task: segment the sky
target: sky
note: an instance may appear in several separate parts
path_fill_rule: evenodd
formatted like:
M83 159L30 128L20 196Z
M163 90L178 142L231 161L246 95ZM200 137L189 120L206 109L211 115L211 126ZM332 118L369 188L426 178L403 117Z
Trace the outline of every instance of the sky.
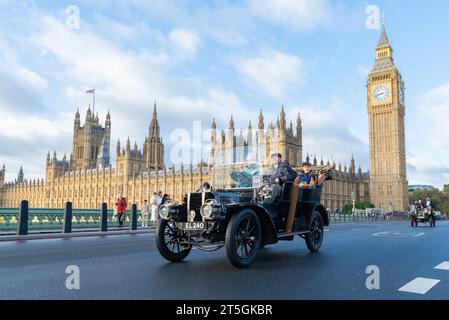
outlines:
M79 107L83 122L92 97L84 92L89 88L96 88L96 110L102 123L109 109L112 117L112 152L118 138L124 143L128 137L141 147L148 131L154 104L157 100L159 120L168 158L179 131L190 133L193 139L196 126L206 133L214 116L219 129L227 129L231 113L237 128L246 129L250 120L255 124L261 108L267 122L275 121L283 104L288 120L295 121L298 111L303 118L303 152L348 165L352 155L365 172L369 169L369 158L366 80L375 58L375 47L379 38L380 12L384 13L386 30L394 52L395 62L406 83L406 140L408 179L410 184L430 184L440 188L449 182L449 132L446 128L449 117L449 35L448 2L443 0L419 1L266 0L192 1L143 0L25 1L0 0L0 164L5 163L7 180L15 179L21 165L28 179L43 178L47 152L56 150L59 158L71 152L74 114Z

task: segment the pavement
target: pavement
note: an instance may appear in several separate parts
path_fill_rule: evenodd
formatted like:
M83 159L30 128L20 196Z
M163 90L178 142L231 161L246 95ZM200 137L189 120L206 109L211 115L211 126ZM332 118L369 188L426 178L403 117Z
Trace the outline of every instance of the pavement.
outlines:
M261 250L255 263L248 269L240 270L233 267L228 261L224 249L209 254L194 249L183 263L172 263L165 261L159 254L155 244L154 233L86 236L35 240L23 240L0 242L0 299L105 299L109 300L138 299L317 299L368 299L372 300L393 299L413 299L420 300L449 299L449 221L439 221L434 229L425 224L413 229L406 221L335 223L326 229L324 242L320 252L313 254L309 253L303 240L297 236L293 242L284 241ZM71 290L66 288L67 271L68 266L77 266L80 277L80 289ZM377 289L367 289L366 282Z
M131 230L128 228L114 228L104 232L96 230L90 229L79 229L73 232L69 233L61 233L60 231L44 230L37 232L30 233L26 235L8 234L0 234L0 242L11 241L17 241L22 240L22 241L42 239L66 239L82 237L89 237L115 235L137 234L150 233L154 233L156 229L148 228L139 228L136 230Z

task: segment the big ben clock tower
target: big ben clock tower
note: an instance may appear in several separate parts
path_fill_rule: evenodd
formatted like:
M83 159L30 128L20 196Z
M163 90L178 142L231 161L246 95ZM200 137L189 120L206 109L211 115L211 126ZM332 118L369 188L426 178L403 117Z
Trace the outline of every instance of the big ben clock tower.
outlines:
M408 211L408 185L406 172L405 136L404 123L405 109L404 82L401 75L397 69L393 57L393 50L389 42L385 29L384 23L382 23L382 32L376 50L376 59L375 64L368 78L367 85L369 125L370 159L370 198L376 207L388 210L401 211Z

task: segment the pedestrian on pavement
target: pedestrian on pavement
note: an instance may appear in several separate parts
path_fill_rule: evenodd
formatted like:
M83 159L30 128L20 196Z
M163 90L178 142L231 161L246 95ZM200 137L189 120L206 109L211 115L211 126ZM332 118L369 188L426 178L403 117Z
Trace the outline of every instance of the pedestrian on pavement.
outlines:
M146 198L143 203L141 208L142 220L142 226L143 228L147 228L148 226L148 221L149 209Z
M127 208L127 202L125 196L124 198L122 194L120 194L118 198L116 203L117 215L119 226L120 227L122 227L125 216L126 206Z
M157 194L155 191L150 199L151 209L151 220L152 228L154 228L156 227L158 211L158 203Z
M162 201L163 196L162 191L159 191L157 195L157 199L158 211L159 212Z
M167 194L165 194L162 196L161 205L164 205L169 199L169 195Z

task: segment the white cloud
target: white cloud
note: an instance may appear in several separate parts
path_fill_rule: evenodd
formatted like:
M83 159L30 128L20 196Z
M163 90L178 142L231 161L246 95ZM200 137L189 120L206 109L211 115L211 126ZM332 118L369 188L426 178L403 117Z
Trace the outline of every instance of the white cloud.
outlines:
M169 33L169 38L172 43L189 56L194 56L197 52L198 47L200 44L200 38L197 33L191 30L183 29L174 29Z
M17 114L4 110L0 110L0 119L8 119L8 121L1 124L2 136L16 139L17 140L33 140L37 142L40 139L46 140L57 139L62 134L71 134L72 122L65 114L61 114L57 119L47 119L43 117L33 115L21 114Z
M251 13L255 16L263 19L283 26L295 31L307 31L328 23L332 17L332 10L327 0L248 0L248 6Z
M426 115L420 119L420 125L416 125L408 128L407 144L409 153L407 160L411 169L409 173L409 181L415 184L425 183L440 187L449 182L449 167L448 163L449 155L449 132L447 119L449 119L449 82L430 90L423 94L420 99L420 103L417 108L420 115Z
M294 90L301 86L304 76L304 62L298 57L270 49L266 49L261 51L258 57L244 60L237 64L238 71L246 78L246 82L249 86L257 88L268 93L268 94L278 98L284 98L288 91Z
M303 155L305 159L306 153L317 156L319 162L322 156L325 162L329 159L330 161L341 162L343 167L345 163L349 166L351 154L353 154L356 161L356 166L361 165L364 172L368 170L369 160L368 161L369 147L368 142L356 132L352 128L347 122L335 119L344 119L346 116L344 110L341 110L338 102L334 101L329 104L330 106L324 107L327 103L323 101L322 102L303 106L296 106L286 109L286 113L290 118L295 119L298 112L301 114L303 129Z

